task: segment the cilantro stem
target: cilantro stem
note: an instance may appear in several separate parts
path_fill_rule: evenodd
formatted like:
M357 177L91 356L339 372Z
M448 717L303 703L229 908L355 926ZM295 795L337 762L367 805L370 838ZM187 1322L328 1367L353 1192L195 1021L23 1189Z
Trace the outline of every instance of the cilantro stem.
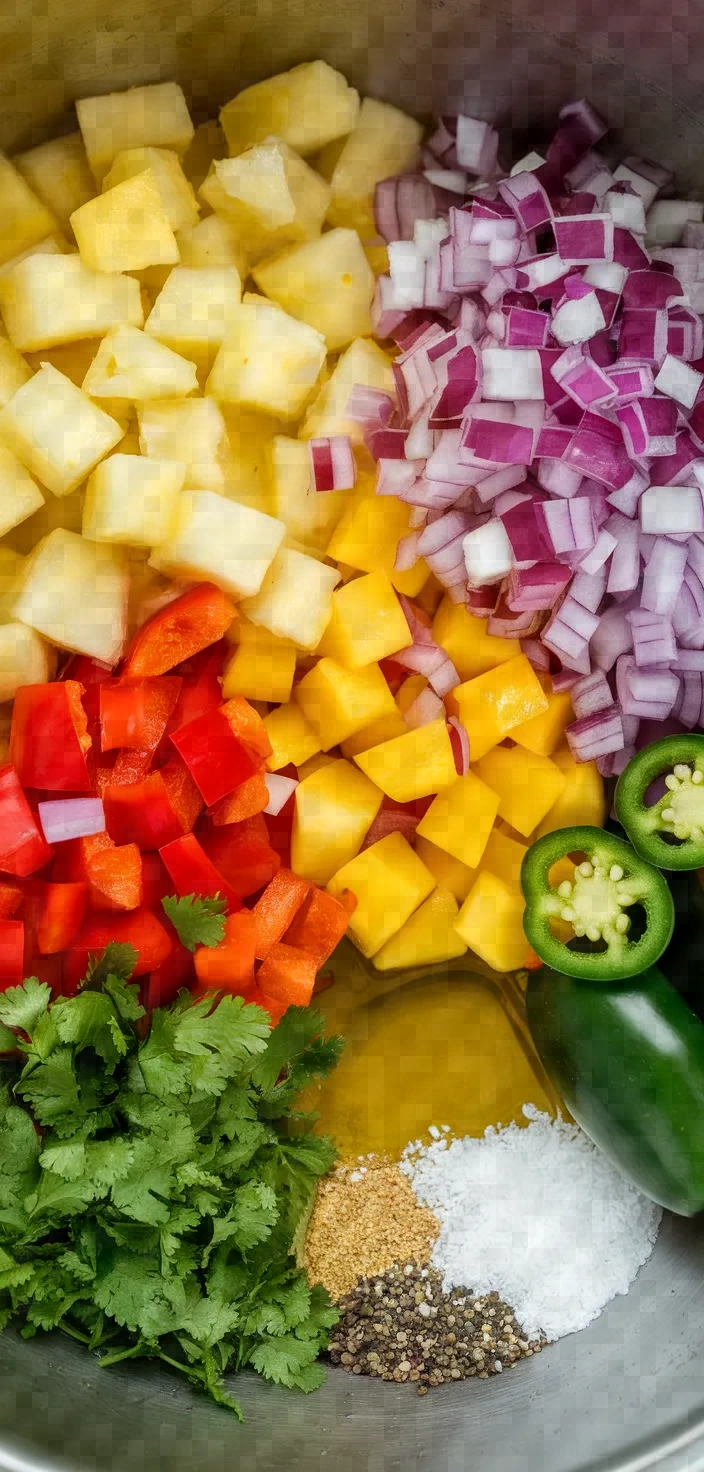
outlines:
M190 1378L196 1378L205 1384L206 1380L203 1372L199 1370L194 1366L189 1366L174 1359L162 1351L159 1351L159 1358L171 1366L179 1370Z
M141 1339L137 1344L126 1349L122 1350L117 1350L102 1356L99 1363L102 1368L109 1367L126 1359L138 1357L148 1354L149 1350Z
M87 1346L90 1346L90 1338L86 1335L69 1325L64 1319L59 1321L58 1326L62 1331L79 1342Z

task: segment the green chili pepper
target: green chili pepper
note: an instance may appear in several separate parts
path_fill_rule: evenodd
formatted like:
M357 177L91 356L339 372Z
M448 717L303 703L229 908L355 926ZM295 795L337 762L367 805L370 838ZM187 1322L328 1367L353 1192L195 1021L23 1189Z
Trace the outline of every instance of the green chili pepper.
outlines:
M655 967L621 987L608 988L574 980L544 968L530 975L526 997L528 1023L537 1050L547 1073L576 1121L622 1173L649 1197L674 1212L689 1217L704 1207L704 1026Z
M704 735L683 734L664 738L641 751L628 764L619 778L615 796L615 812L634 847L641 856L660 868L671 870L687 870L704 866ZM653 806L645 806L645 796L650 785L664 774L667 791Z
M524 925L526 936L541 961L566 975L597 981L618 981L641 973L656 962L671 939L674 923L674 908L671 893L662 875L637 855L627 842L598 828L584 826L558 830L541 838L528 849L522 865L521 884L526 902ZM573 854L584 854L572 877L552 886L549 875L554 864ZM631 935L632 918L627 911L636 904L645 912L645 929L635 940ZM551 928L551 921L556 931L561 921L570 926L573 934L563 941Z

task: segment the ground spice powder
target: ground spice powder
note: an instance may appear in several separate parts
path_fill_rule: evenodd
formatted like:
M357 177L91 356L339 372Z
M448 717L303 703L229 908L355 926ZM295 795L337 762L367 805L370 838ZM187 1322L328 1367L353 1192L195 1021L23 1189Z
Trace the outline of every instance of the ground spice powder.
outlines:
M308 1230L304 1253L304 1264L311 1282L322 1282L336 1302L352 1290L360 1278L374 1278L396 1264L427 1263L439 1228L433 1212L418 1203L410 1181L397 1166L382 1157L368 1157L352 1165L343 1165L320 1183Z

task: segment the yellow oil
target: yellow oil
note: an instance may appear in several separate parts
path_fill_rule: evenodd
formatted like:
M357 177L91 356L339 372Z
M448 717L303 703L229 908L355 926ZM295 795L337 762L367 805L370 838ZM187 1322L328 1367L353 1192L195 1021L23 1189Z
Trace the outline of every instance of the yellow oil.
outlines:
M334 966L335 982L318 1000L328 1030L342 1033L348 1044L336 1071L322 1086L307 1091L306 1106L321 1111L320 1128L334 1135L342 1157L374 1151L397 1156L411 1139L426 1138L429 1124L448 1125L453 1134L480 1136L489 1125L525 1122L521 1107L527 1102L553 1114L555 1102L530 1059L531 1048L521 1022L520 990L507 981L505 988L465 963L451 974L379 976L349 948Z

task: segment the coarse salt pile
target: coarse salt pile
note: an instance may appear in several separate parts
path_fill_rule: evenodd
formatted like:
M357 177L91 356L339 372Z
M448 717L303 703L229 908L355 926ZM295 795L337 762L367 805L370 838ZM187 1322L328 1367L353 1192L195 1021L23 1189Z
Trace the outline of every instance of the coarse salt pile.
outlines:
M625 1294L654 1247L662 1212L619 1175L580 1129L525 1105L523 1110L529 1125L487 1130L483 1138L435 1139L426 1147L418 1142L407 1147L400 1167L410 1178L417 1197L441 1222L431 1261L442 1275L445 1289L470 1283L476 1293L496 1292L512 1307L528 1338L542 1332L551 1341L586 1327L615 1295Z

